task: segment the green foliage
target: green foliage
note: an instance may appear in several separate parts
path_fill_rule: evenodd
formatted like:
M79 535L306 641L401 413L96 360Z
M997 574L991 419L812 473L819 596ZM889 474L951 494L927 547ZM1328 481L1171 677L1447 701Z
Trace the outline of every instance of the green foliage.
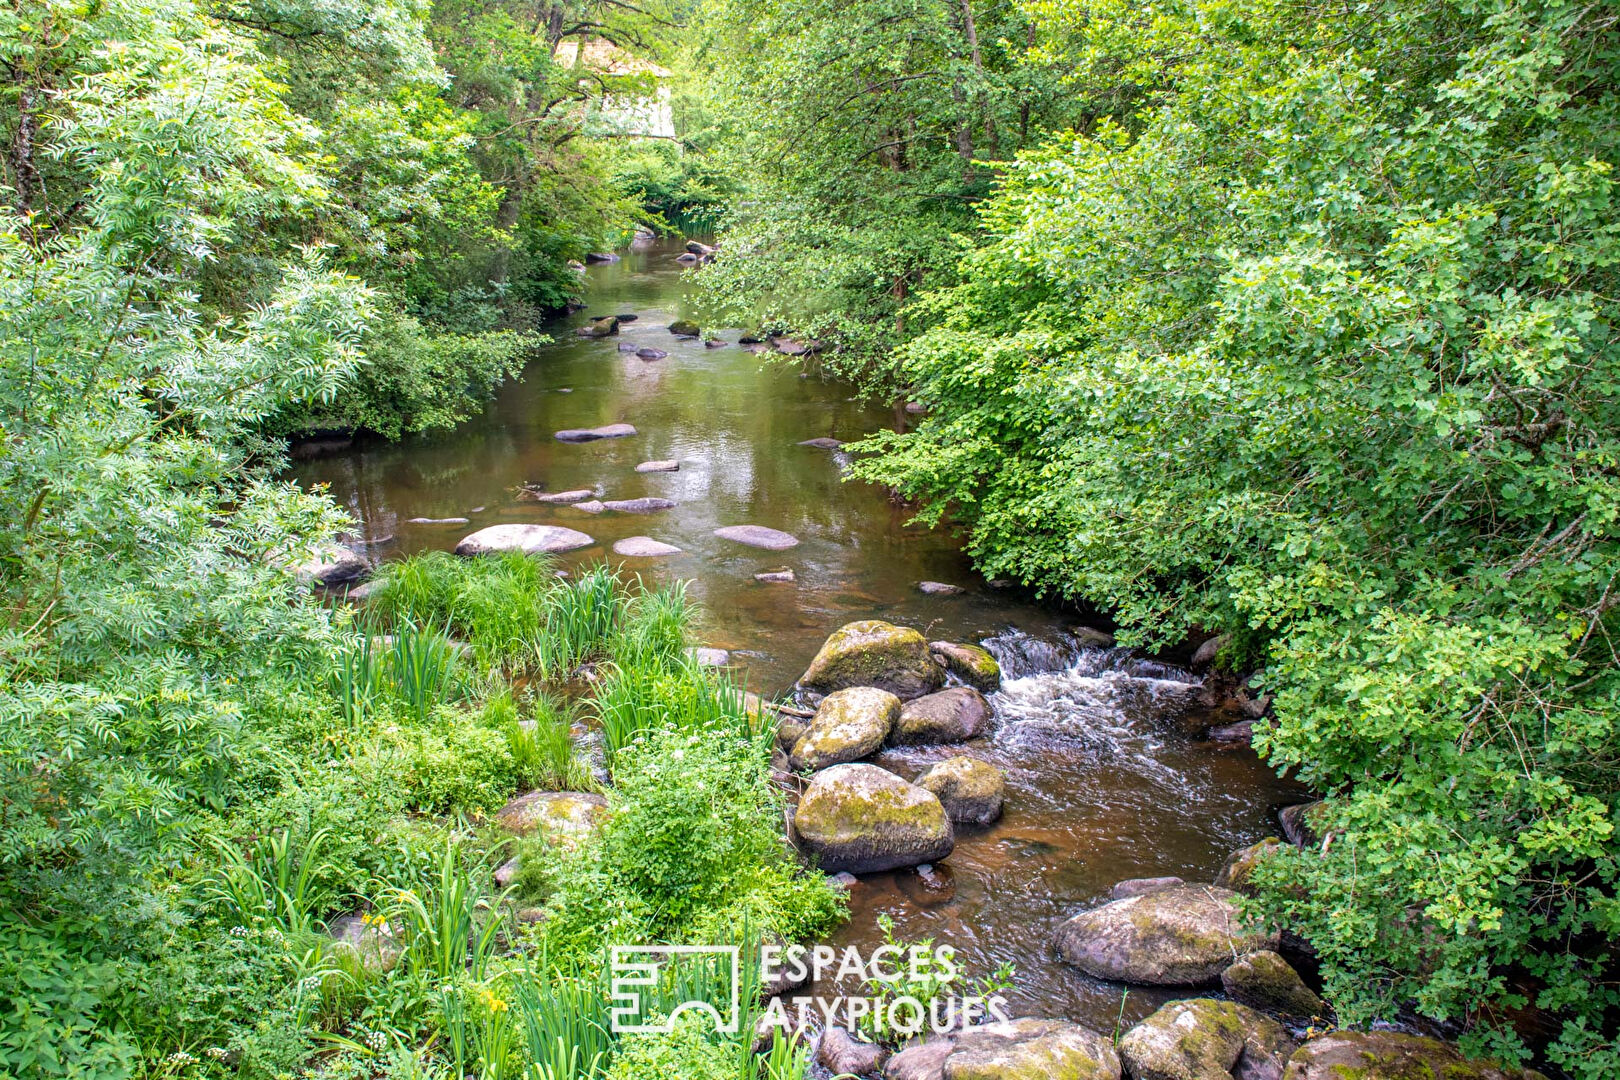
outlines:
M854 4L816 0L711 0L703 6L698 61L714 65L712 98L723 147L745 189L724 216L719 258L697 274L718 322L795 331L839 346L821 358L825 371L854 380L867 392L893 400L908 387L890 352L910 335L905 309L914 290L952 281L964 234L975 231L974 204L989 193L996 173L987 165L1024 147L1076 115L1076 96L1041 66L1020 62L1037 29L1022 7L947 0L867 0Z
M367 359L344 393L327 402L304 406L282 415L272 427L285 431L365 430L396 440L401 434L451 428L484 408L502 383L518 376L531 350L548 339L532 333L501 330L465 334L443 329L430 330L413 317L396 313L374 325L361 343Z
M569 956L594 956L606 941L729 941L739 925L794 941L811 939L842 917L842 896L821 874L804 875L782 846L779 823L784 809L783 794L769 783L767 741L738 739L730 729L651 731L620 750L615 758L614 810L597 839L558 869L549 915L542 927L545 940Z
M982 216L991 241L962 262L963 282L922 302L926 331L903 350L904 373L932 411L917 433L869 440L857 472L921 501L923 520L960 519L983 569L1115 609L1137 642L1173 642L1194 627L1234 629L1264 651L1277 720L1259 728L1262 752L1328 794L1333 843L1280 857L1261 874L1268 909L1313 942L1339 1017L1350 1024L1393 1015L1403 1004L1471 1025L1473 1045L1512 1057L1519 1048L1505 1018L1528 1001L1564 1022L1550 1059L1592 1079L1616 1069L1614 778L1619 667L1613 654L1619 406L1616 359L1615 99L1588 90L1611 76L1615 57L1607 15L1562 2L1371 4L1333 13L1265 0L1160 6L1149 19L1128 4L1057 1L1042 9L1075 33L1051 42L1085 88L1111 81L1135 111L1021 158Z

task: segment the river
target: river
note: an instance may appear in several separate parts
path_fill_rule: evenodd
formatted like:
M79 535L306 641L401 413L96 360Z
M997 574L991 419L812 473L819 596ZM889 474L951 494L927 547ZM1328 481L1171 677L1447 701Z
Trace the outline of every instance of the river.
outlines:
M964 748L1008 772L1007 813L989 829L961 832L948 866L955 890L942 896L923 891L913 871L864 877L851 891L852 918L832 944L879 944L879 916L892 916L898 937L953 945L971 975L1011 962L1017 970L1010 1002L1018 1013L1071 1017L1104 1032L1145 1015L1177 993L1130 987L1096 981L1054 959L1050 936L1065 917L1097 903L1120 878L1172 875L1208 882L1231 851L1276 832L1274 809L1303 797L1246 749L1221 749L1182 733L1199 726L1195 677L1169 665L1073 645L1064 616L986 584L948 533L907 526L908 512L876 487L841 481L841 452L798 445L812 438L854 439L893 422L892 412L856 401L847 387L747 352L731 330L720 349L672 336L667 323L689 314L676 244L661 242L585 272L586 309L547 328L556 343L538 349L520 380L504 387L488 411L449 433L356 444L294 463L294 480L323 485L356 515L371 549L386 557L452 546L471 530L504 521L564 525L590 533L599 543L563 559L576 565L609 558L652 580L685 579L702 607L705 643L728 650L749 687L770 696L787 690L831 631L850 620L880 618L918 628L931 639L988 642L1007 668L994 737L968 746L885 751L876 762L909 778ZM590 488L601 498L665 497L678 506L655 514L599 513L516 500L521 483L556 491ZM783 552L762 551L713 536L716 527L756 524L792 533L802 544ZM658 559L617 559L612 542L641 534L677 546L682 554ZM612 423L634 424L636 436L577 444L554 440L553 431ZM588 317L634 315L617 336L591 341L573 333ZM962 595L928 596L916 588L924 579L963 586ZM666 350L668 358L648 362L618 348L621 342ZM754 573L787 567L796 575L793 584L757 583ZM678 459L679 472L636 473L638 462ZM412 525L417 518L469 517L466 526Z

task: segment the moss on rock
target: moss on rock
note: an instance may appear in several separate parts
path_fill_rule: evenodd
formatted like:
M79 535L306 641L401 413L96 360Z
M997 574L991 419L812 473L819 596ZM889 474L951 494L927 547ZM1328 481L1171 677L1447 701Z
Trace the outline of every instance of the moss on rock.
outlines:
M1055 944L1062 958L1098 978L1157 985L1200 985L1214 981L1239 956L1262 949L1276 949L1278 934L1244 924L1237 908L1235 892L1207 885L1181 885L1115 901L1076 916L1059 928Z
M928 648L936 661L965 684L984 693L992 693L999 689L1001 678L1001 669L995 657L981 646L971 644L937 641L929 643Z
M924 637L918 631L879 620L866 620L847 624L829 636L800 680L801 687L813 700L847 687L868 686L887 690L905 701L939 690L945 682L945 671L933 660Z
M886 690L862 686L835 691L824 698L808 727L795 743L791 753L791 765L798 770L816 770L866 757L881 748L893 729L901 711L900 699Z
M839 764L819 772L810 783L796 810L794 824L800 843L818 857L825 872L869 873L944 859L954 847L954 832L942 805L933 794L875 766L864 764Z
M1289 1060L1282 1080L1547 1080L1541 1073L1531 1070L1502 1066L1490 1061L1466 1058L1452 1045L1435 1039L1387 1031L1364 1032L1338 1031L1303 1044Z
M917 779L917 785L935 794L953 822L981 825L988 824L1001 816L1005 797L1005 777L1001 770L985 762L964 756L958 756L936 764Z

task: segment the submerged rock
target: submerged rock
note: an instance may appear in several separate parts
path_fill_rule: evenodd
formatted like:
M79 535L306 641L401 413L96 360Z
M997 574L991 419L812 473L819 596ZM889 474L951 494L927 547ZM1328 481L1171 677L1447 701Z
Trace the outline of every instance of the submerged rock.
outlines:
M679 471L680 465L679 460L670 459L650 461L641 463L634 468L637 473L667 472Z
M643 497L627 500L611 500L603 502L605 509L626 513L644 514L657 512L674 508L677 504L673 500L657 497Z
M617 351L624 353L636 353L640 348L633 342L620 342L617 346Z
M956 756L931 767L916 781L917 785L931 792L938 798L953 822L977 825L990 824L1001 816L1005 797L1005 777L1002 770L985 762L965 756Z
M430 518L424 517L408 519L408 524L423 525L464 525L470 523L470 519L465 517Z
M603 796L590 793L536 791L517 797L504 806L496 815L497 822L509 832L521 836L539 833L551 844L567 847L575 847L599 827L607 812L607 801Z
M858 760L876 752L886 741L900 712L901 703L896 696L886 691L870 687L852 687L828 695L820 704L807 730L793 746L790 759L794 770L818 770L837 764Z
M800 542L797 538L785 532L756 525L726 526L713 531L715 536L759 548L770 550L783 550L797 546Z
M942 1080L1119 1080L1121 1072L1120 1060L1108 1038L1079 1024L1051 1019L1023 1018L966 1029L957 1039L954 1048L943 1062Z
M815 774L795 811L794 824L801 845L818 857L824 872L870 873L945 859L954 847L954 832L944 809L935 795L882 769L868 764L839 764Z
M1087 626L1080 625L1072 628L1070 632L1079 646L1107 650L1114 648L1116 643L1114 635L1110 633Z
M594 499L572 504L571 508L577 510L591 514L599 514L605 511L606 508L603 502Z
M967 685L985 693L993 693L1000 687L1001 671L999 664L990 652L978 645L936 641L929 643L928 647L935 661Z
M650 558L668 556L683 553L681 548L643 536L635 536L622 539L613 543L613 551L621 556Z
M644 361L656 361L669 357L667 351L651 347L643 347L636 350L636 354L638 358Z
M615 253L587 253L584 261L588 264L608 264L620 261L620 256Z
M1185 883L1182 878L1173 876L1129 879L1118 882L1110 889L1109 898L1115 900L1146 894Z
M728 346L730 343L722 339L712 338L704 339L704 345L706 349L714 349Z
M585 442L603 439L629 437L637 434L635 427L627 423L616 423L585 429L565 429L554 433L554 438L566 442Z
M792 583L796 580L794 572L790 567L777 570L760 572L753 575L756 581L767 583Z
M1271 950L1261 950L1243 957L1225 970L1221 975L1222 988L1236 1002L1292 1020L1304 1022L1317 1017L1325 1018L1331 1015L1330 1008L1322 998L1307 987L1295 969L1281 956Z
M1444 1080L1547 1080L1542 1074L1533 1070L1498 1065L1491 1061L1465 1058L1454 1046L1436 1039L1387 1031L1361 1032L1341 1030L1313 1039L1298 1048L1288 1062L1283 1080L1407 1080L1437 1078Z
M829 636L800 680L799 685L812 696L820 696L851 686L873 686L888 690L903 700L917 698L941 689L945 679L944 669L934 662L923 635L914 629L878 620L865 620L847 624Z
M830 450L836 450L845 445L840 440L828 437L819 437L801 441L797 445Z
M932 581L920 581L917 586L918 590L926 595L940 596L955 595L960 595L966 592L964 588L951 584Z
M1212 727L1207 734L1207 738L1212 742L1226 746L1249 746L1252 740L1254 721L1246 720L1236 723Z
M520 551L526 554L559 553L591 546L595 543L593 538L579 531L563 527L531 524L502 524L479 530L462 539L455 549L455 554L467 556L502 551Z
M1203 885L1182 885L1107 903L1070 919L1057 932L1055 943L1061 958L1097 978L1157 985L1201 985L1215 980L1237 957L1263 949L1276 949L1278 934L1245 926L1236 906L1237 895L1229 890Z
M893 742L898 745L948 744L966 741L984 734L988 728L992 714L989 703L977 689L963 685L913 699L905 703L893 732Z
M1204 998L1171 1002L1128 1031L1119 1043L1119 1054L1132 1080L1279 1080L1296 1044L1276 1021L1240 1004Z

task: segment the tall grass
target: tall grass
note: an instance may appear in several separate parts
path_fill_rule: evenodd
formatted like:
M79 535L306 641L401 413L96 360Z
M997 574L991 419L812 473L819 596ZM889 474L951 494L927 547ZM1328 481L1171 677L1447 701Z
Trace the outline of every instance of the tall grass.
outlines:
M646 731L669 728L692 731L713 730L743 738L763 738L769 725L747 708L745 694L730 673L704 667L683 653L663 663L616 663L605 669L590 705L603 732L605 748L610 766L617 752Z
M356 636L341 653L329 678L329 688L338 702L345 723L352 727L358 725L370 711L373 704L386 690L387 676L384 664L384 651L370 633L363 633Z
M532 789L567 790L589 790L594 784L588 768L580 758L573 740L571 710L559 704L548 695L539 694L532 704L532 718L527 724L513 720L503 727L522 787Z
M654 589L647 589L637 578L639 589L627 603L624 621L611 646L610 652L615 662L629 666L665 665L676 661L689 643L694 611L687 594L687 582L680 581Z
M427 552L388 565L370 607L400 621L446 627L453 636L470 644L479 663L486 667L522 667L541 631L540 599L556 584L550 560L509 552L468 559L441 552Z
M528 1063L524 1080L593 1080L604 1073L616 1040L610 1028L610 1003L599 976L594 978L576 970L565 971L553 969L541 974L515 980L514 993L524 1032Z
M628 602L620 579L608 566L595 566L572 580L555 585L544 596L541 603L543 629L535 644L534 659L541 674L548 679L566 679L580 664L605 650L621 626Z
M321 849L332 832L327 827L314 831L301 845L295 845L288 830L281 830L258 839L248 852L218 837L209 837L222 862L205 891L205 896L234 915L242 926L266 924L290 936L310 933L316 915L333 899L321 882L335 870L331 864L321 860Z
M411 973L444 981L463 973L476 980L486 979L502 925L498 900L487 896L477 883L482 876L463 871L461 846L452 838L447 840L431 878L418 883L418 888L390 888L382 908L404 950L403 959Z
M433 628L418 628L405 622L397 627L388 648L387 667L393 690L418 720L424 720L435 706L450 697L454 689L459 652L447 635Z

